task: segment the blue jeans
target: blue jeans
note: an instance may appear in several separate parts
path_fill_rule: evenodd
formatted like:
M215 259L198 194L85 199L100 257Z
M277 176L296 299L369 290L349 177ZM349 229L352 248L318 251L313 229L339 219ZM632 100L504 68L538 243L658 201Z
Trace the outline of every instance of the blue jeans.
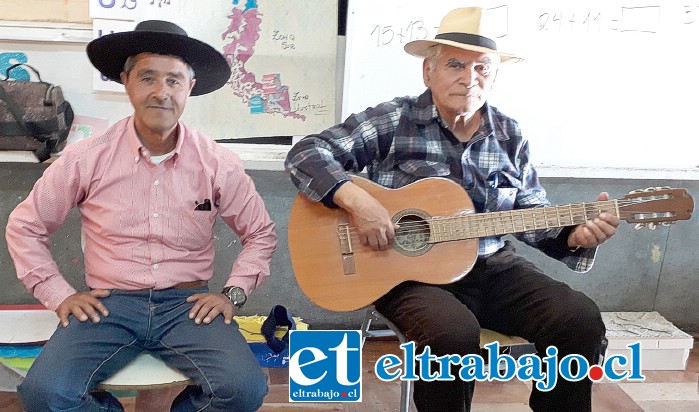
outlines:
M209 291L205 287L197 289L177 289L130 291L112 290L110 296L101 300L109 311L109 316L101 317L100 323L82 322L71 316L68 327L59 326L29 370L25 380L18 388L18 393L27 412L64 411L122 411L122 405L108 393L91 393L99 383L110 377L142 352L147 351L192 379L196 386L189 387L173 401L172 411L253 411L260 408L267 393L267 377L235 323L227 326L220 315L209 324L197 324L187 316L193 304L185 302L188 296Z

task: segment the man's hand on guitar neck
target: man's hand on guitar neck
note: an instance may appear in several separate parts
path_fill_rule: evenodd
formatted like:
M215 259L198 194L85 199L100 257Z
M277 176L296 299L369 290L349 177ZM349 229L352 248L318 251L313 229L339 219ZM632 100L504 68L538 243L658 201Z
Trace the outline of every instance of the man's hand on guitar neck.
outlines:
M392 222L387 210L372 196L366 191L350 181L340 186L334 195L333 202L349 213L351 217L354 228L362 244L370 246L374 250L386 250L392 242L395 236L395 230L399 227Z
M567 242L569 247L572 249L580 247L587 248L593 248L600 245L616 234L616 229L620 223L619 217L603 212L599 216L592 220L588 220L583 224L576 226L569 236ZM608 200L608 194L604 192L598 196L598 201L604 201Z

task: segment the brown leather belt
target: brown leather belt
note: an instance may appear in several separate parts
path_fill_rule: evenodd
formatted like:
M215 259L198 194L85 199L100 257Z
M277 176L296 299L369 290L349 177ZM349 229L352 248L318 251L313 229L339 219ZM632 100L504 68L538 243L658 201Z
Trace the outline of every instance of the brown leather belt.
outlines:
M207 286L208 282L204 280L197 280L195 281L182 282L174 285L166 289L187 289L202 288ZM143 288L145 289L124 290L130 292L136 292L154 290L153 288ZM164 289L159 289L162 290Z
M172 288L179 289L185 289L202 288L206 286L207 286L208 282L204 280L198 280L194 281L182 282L172 286Z

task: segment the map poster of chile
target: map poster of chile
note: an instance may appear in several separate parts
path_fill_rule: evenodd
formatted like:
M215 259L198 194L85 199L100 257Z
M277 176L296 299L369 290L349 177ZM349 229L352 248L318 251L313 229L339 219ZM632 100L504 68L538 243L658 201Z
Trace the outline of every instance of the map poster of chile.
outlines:
M100 24L122 27L124 22L131 22L131 28L98 30L94 28L96 36L114 31L129 30L139 21L150 19L164 19L177 23L191 36L208 43L224 54L233 73L227 84L219 90L207 95L190 98L183 116L184 121L216 140L245 137L304 135L318 132L336 123L336 113L337 0L199 0L195 1L91 0L90 15Z

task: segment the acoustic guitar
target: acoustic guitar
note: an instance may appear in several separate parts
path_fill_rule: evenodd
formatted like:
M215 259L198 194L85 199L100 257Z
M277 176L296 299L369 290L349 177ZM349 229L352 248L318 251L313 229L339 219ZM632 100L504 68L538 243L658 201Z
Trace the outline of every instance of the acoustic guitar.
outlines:
M387 189L361 177L353 177L352 181L374 196L388 211L395 223L399 224L393 244L388 250L376 251L360 243L347 213L341 209L330 209L299 194L292 206L288 230L289 246L292 265L299 286L311 301L324 308L335 311L351 311L367 306L402 282L409 280L432 284L448 284L460 279L472 269L477 257L479 237L502 235L535 230L578 225L606 211L630 223L653 228L657 225L691 218L695 203L685 189L667 188L651 188L632 192L621 199L556 206L484 213L474 213L473 203L464 189L453 181L443 178L427 178L398 189Z

